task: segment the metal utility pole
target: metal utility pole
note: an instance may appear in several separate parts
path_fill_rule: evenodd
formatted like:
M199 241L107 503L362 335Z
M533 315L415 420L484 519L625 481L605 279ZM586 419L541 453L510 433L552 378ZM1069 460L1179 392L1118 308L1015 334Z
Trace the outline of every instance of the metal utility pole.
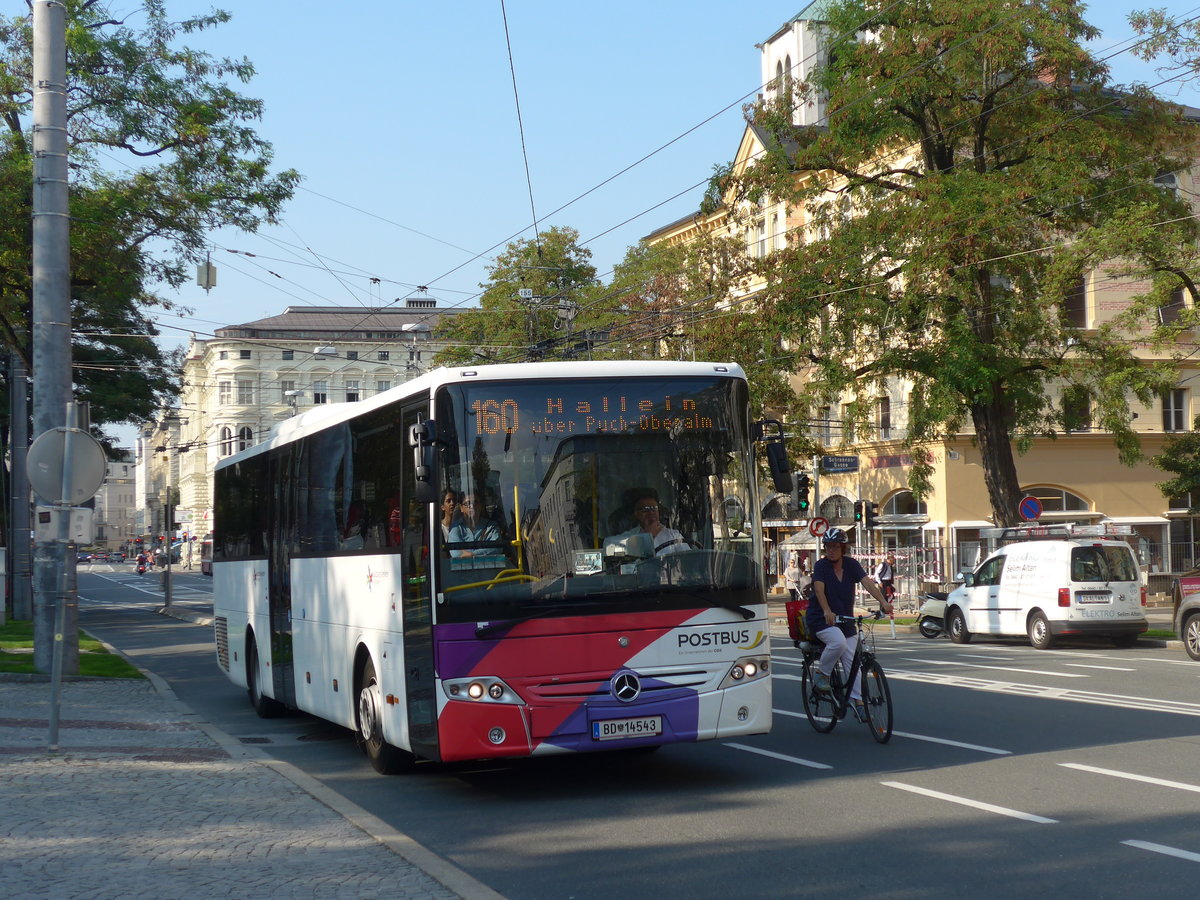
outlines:
M32 283L33 415L35 436L66 425L66 406L72 399L69 239L68 154L66 99L66 8L60 0L34 0L32 7L33 37L33 104ZM56 633L62 635L63 671L69 675L78 673L78 607L70 606L60 632L55 631L55 612L60 576L73 580L75 560L61 541L39 540L35 548L33 573L34 605L35 668L45 673L51 669Z
M10 353L9 387L10 395L10 467L11 481L8 574L13 604L12 611L15 620L27 621L33 619L33 608L31 588L31 548L30 488L26 472L26 459L29 443L28 374L26 364L15 347Z

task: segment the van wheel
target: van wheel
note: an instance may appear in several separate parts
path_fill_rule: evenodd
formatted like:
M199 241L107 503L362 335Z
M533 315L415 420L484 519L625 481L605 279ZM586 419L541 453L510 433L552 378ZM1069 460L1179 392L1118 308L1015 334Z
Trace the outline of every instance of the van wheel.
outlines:
M972 638L972 634L967 628L964 615L959 608L955 607L949 611L947 618L947 627L951 641L957 644L966 644L970 642Z
M375 770L381 774L396 774L411 769L415 762L414 755L390 744L383 738L381 718L383 699L372 661L368 660L365 665L357 700L356 716L357 722L357 741Z
M1036 610L1029 618L1027 628L1029 640L1032 647L1042 650L1051 648L1055 642L1054 636L1051 632L1048 621L1043 613Z
M1186 651L1193 660L1200 661L1200 611L1188 616L1181 629L1181 636Z

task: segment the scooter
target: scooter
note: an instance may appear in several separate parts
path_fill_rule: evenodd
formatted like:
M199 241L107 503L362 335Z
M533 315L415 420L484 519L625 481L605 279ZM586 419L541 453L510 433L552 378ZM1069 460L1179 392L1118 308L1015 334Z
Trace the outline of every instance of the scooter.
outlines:
M947 593L943 592L928 591L922 595L922 603L918 611L917 620L918 628L923 637L934 639L945 633L945 617Z
M139 561L137 564L136 571L138 575L144 575L147 569L146 563L143 561Z

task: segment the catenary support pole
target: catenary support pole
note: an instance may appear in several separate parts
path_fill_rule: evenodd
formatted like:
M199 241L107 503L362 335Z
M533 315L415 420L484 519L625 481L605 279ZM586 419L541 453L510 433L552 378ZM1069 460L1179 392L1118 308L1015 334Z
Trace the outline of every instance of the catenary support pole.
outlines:
M34 0L32 7L33 35L33 95L32 292L33 420L35 436L66 424L67 403L72 399L69 245L68 151L66 101L66 8L60 0ZM68 556L64 542L40 539L36 545L33 564L35 668L45 673L51 669L55 635L62 635L63 671L70 675L78 672L77 611L67 608L61 630L56 628L56 606L61 587L60 579L75 559Z

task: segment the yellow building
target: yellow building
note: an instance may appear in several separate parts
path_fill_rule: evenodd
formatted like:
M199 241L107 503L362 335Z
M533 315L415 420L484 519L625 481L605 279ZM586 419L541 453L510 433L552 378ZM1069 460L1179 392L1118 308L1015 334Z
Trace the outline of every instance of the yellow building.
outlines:
M812 462L792 460L796 469L812 472L816 490L811 515L800 515L789 498L771 494L763 514L775 547L767 567L781 574L788 552L815 553L818 546L808 527L818 517L851 531L857 557L873 563L889 548L898 554L901 594L950 580L958 572L970 569L990 547L979 530L995 526L980 459L970 428L929 449L933 459L932 493L919 504L907 487L912 461L905 449L909 384L893 378L876 398L872 423L855 427L847 410L834 406L814 410L804 427L822 451ZM1120 462L1111 434L1096 427L1087 408L1077 412L1079 427L1054 439L1038 439L1016 462L1021 492L1040 504L1039 522L1127 525L1154 592L1165 592L1169 577L1200 562L1200 528L1187 511L1191 498L1166 498L1156 486L1169 476L1145 461L1130 468ZM763 256L787 245L788 235L811 228L804 211L767 200L755 207L723 208L708 214L696 213L661 227L644 238L649 243L687 243L708 234L742 238L749 256ZM1175 388L1153 405L1134 404L1134 426L1147 458L1158 454L1169 435L1190 431L1200 410L1196 396L1200 366L1184 366ZM817 4L811 5L759 46L766 96L792 72L800 79L822 58L808 14ZM1117 276L1113 267L1099 266L1078 284L1067 311L1073 325L1085 331L1095 329L1129 307L1131 299L1148 286ZM769 137L751 122L745 128L733 162L735 175L763 156ZM1198 213L1196 170L1162 176L1159 185L1189 199ZM797 125L822 124L825 111L821 102L797 108L794 119ZM753 295L763 285L750 283L740 295L724 298L723 303L743 303L753 309ZM874 522L856 521L856 504L875 504ZM1200 361L1200 346L1178 348ZM1148 347L1138 348L1147 361L1156 357ZM1172 316L1172 307L1162 307L1160 316ZM826 459L834 470L826 472L820 460ZM805 373L798 372L794 383L802 384Z

